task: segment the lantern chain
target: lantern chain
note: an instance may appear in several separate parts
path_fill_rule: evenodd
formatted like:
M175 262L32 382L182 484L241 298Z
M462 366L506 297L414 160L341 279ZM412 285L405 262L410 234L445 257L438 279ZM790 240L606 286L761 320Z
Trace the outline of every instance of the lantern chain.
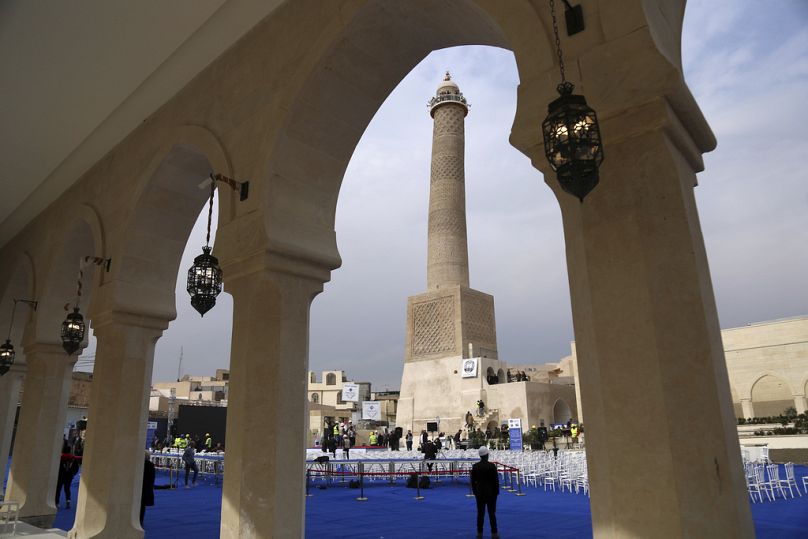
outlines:
M565 64L564 64L558 27L554 6L555 4L554 0L549 0L551 10L553 30L555 38L556 54L558 58L561 77L561 83L562 85L566 83L565 72Z
M206 246L209 246L210 234L212 222L212 217L213 207L215 188L215 179L211 173L211 190L209 202L209 210L207 228L206 242Z

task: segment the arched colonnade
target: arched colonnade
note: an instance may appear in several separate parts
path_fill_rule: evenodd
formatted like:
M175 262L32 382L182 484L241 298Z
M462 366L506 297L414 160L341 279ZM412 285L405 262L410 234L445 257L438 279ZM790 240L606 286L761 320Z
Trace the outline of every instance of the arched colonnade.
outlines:
M713 295L693 192L703 152L713 149L714 139L683 80L680 49L684 2L583 0L587 30L563 41L568 76L599 113L606 156L599 186L583 203L559 190L544 158L539 127L558 83L547 8L544 2L481 0L387 2L376 0L283 3L84 174L66 193L2 248L2 259L17 261L0 268L2 298L32 295L41 302L19 335L20 363L2 385L25 384L20 425L27 433L18 439L6 498L21 500L24 518L45 521L56 512L50 502L72 359L58 347L59 306L70 296L79 255L112 257L110 273L96 272L85 310L98 339L86 450L73 537L141 538L137 519L154 345L175 315L174 287L180 256L207 193L196 186L211 170L251 182L251 196L243 203L225 189L220 190L219 225L215 245L234 304L226 467L222 506L221 537L302 537L304 524L303 449L306 438L309 306L340 262L333 221L341 179L358 140L378 107L403 77L432 50L463 44L494 45L514 51L520 79L511 143L530 158L558 199L564 223L581 388L587 419L593 528L596 536L698 536L707 533L736 537L753 536ZM638 408L657 420L645 424L644 446L627 449L620 427L631 423ZM691 452L678 434L677 417L699 416L704 432ZM5 443L11 400L4 391L0 419ZM282 417L292 429L264 429L267 416ZM36 461L53 464L37 471Z

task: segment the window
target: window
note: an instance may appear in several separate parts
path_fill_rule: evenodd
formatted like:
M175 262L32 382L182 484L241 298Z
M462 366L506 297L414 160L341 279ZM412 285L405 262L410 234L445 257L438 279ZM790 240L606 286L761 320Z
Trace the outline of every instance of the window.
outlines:
M316 403L318 403L319 399L319 398L318 394L314 393L311 396L311 402Z
M328 373L326 376L326 385L336 385L336 375L333 373Z

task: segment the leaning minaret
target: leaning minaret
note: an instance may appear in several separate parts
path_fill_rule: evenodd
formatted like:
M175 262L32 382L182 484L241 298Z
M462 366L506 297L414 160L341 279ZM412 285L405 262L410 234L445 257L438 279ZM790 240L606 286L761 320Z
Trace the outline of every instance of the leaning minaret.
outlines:
M489 402L485 380L490 371L496 373L507 366L498 360L493 296L470 288L465 201L464 154L464 124L469 105L448 72L428 104L433 123L428 232L427 291L407 298L407 332L400 395L397 408L396 424L417 433L435 421L440 431L453 432L464 426L464 411L473 409L478 398Z
M464 124L468 109L467 101L447 71L444 79L437 88L436 94L429 102L429 111L434 120L431 165L428 234L427 284L429 291L458 285L469 287L468 255L465 201L464 148L465 144Z

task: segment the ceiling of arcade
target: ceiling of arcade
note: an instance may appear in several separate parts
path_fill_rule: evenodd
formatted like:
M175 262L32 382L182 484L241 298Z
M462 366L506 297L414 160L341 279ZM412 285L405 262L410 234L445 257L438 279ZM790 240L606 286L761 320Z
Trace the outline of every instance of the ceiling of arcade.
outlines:
M76 181L83 173L197 74L278 5L282 0L179 0L124 3L101 0L83 0L80 6L70 2L31 2L24 0L10 0L0 3L0 67L15 76L3 76L0 86L4 104L0 109L0 125L15 127L0 129L0 246Z

